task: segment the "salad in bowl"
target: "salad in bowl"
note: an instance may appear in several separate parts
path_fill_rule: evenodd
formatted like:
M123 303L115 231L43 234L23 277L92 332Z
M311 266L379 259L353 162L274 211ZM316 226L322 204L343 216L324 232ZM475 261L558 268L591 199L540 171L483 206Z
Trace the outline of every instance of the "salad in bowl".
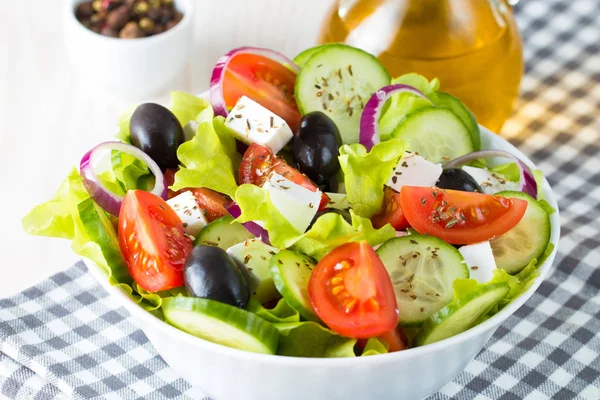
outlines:
M233 354L262 353L266 358L360 358L388 353L408 353L453 338L501 313L537 282L544 261L552 256L557 236L555 203L550 204L545 180L526 158L505 149L485 147L493 134L483 134L474 117L460 100L439 90L439 81L412 74L391 78L374 56L347 45L335 44L306 49L292 61L272 50L246 47L233 50L219 60L213 71L210 94L202 97L173 91L169 108L152 102L135 106L120 117L117 140L101 143L85 154L60 187L53 199L34 208L22 221L28 233L71 239L72 249L105 274L108 283L156 323L185 332L193 340L235 349Z

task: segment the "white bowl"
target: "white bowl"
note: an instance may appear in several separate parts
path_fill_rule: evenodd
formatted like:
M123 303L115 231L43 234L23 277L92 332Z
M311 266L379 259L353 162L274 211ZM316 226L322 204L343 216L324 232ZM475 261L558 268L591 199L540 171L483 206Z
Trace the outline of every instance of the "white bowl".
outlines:
M66 0L63 11L64 24L64 39L69 59L75 71L86 85L95 90L109 93L130 100L148 97L163 88L184 70L192 50L194 10L193 2L189 0L175 0L175 6L183 15L183 19L174 27L160 34L148 37L135 39L121 39L104 36L87 29L76 19L74 9L84 0Z
M154 317L140 307L116 287L110 286L104 271L91 261L84 260L91 273L109 293L120 301L133 317L134 323L142 329L158 352L173 370L193 385L198 387L216 400L303 400L324 399L333 400L400 399L405 400L420 399L434 393L460 373L471 360L476 356L498 327L525 302L529 299L548 273L556 254L560 233L560 224L558 211L551 216L552 229L551 240L556 246L552 254L540 268L541 275L527 291L493 317L463 333L436 343L399 352L362 358L315 359L264 355L234 349L212 343L183 332ZM503 149L518 156L533 168L533 163L508 142L482 127L483 148ZM556 200L548 182L544 180L544 192L546 200L557 210Z

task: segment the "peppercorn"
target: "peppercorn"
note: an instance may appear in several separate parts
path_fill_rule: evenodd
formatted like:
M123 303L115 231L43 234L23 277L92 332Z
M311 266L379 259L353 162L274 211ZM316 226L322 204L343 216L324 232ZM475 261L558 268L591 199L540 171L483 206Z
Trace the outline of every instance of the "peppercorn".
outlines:
M144 35L143 31L139 28L137 23L133 21L131 21L126 24L121 30L119 34L119 37L123 39L133 39L143 37Z
M94 0L92 3L92 7L94 11L98 12L102 11L103 7L102 6L102 0Z
M159 9L160 11L160 15L159 19L160 23L165 24L167 24L174 16L174 11L173 7L163 6Z
M135 3L134 9L135 13L139 15L143 15L147 13L149 9L149 6L147 2L145 1L141 1L136 4Z
M92 5L92 1L85 1L87 2L80 3L77 7L75 13L78 20L83 20L81 19L89 18L94 12L93 6Z
M103 35L110 37L117 38L119 37L119 34L118 30L113 29L108 26L106 26L99 32Z
M161 1L159 0L147 0L150 7L150 8L154 9L158 9L160 7L161 3Z
M147 17L143 17L139 22L139 27L143 30L147 32L151 32L154 28L154 21Z
M160 2L164 5L169 5L173 4L173 0L163 0Z
M165 25L159 23L155 23L154 29L153 30L151 34L154 35L156 35L164 32L166 29Z
M131 7L129 8L133 8L133 7L138 0L125 0L124 2L126 6Z
M106 22L108 27L116 32L120 30L126 25L129 20L130 16L130 11L128 7L123 5L116 9L108 13Z
M107 15L104 13L95 13L97 14L93 14L90 18L90 23L93 24L97 24L101 23L105 21Z
M148 12L147 16L155 22L157 22L161 16L160 9L156 8L151 8Z

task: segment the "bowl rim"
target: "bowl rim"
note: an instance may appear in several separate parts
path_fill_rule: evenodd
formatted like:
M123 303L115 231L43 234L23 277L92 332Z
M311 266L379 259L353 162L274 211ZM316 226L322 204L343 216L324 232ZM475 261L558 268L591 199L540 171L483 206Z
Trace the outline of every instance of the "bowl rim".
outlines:
M159 41L167 40L172 36L185 29L188 25L192 24L195 11L194 1L188 0L174 0L175 7L182 10L183 18L177 25L161 33L147 37L130 39L114 38L97 33L85 27L75 16L75 7L87 0L71 0L63 2L63 12L67 23L76 25L78 30L85 36L93 40L124 47L129 47L139 45L150 45Z
M560 217L556 198L545 176L542 182L544 197L556 211L550 216L551 222L551 237L550 242L555 246L552 252L540 268L540 275L528 290L492 317L468 330L446 339L434 343L397 352L382 354L375 357L323 358L305 358L255 353L243 350L232 348L205 340L187 333L157 318L142 308L117 287L110 284L105 271L91 260L83 259L89 270L96 280L108 291L110 295L120 299L121 304L131 313L133 317L151 326L151 330L158 331L167 336L173 335L178 339L191 346L201 347L206 351L210 351L234 358L255 362L262 362L279 365L291 365L316 368L337 367L365 366L374 364L402 362L411 359L465 342L476 336L485 334L486 331L497 329L501 324L530 298L547 276L556 257L560 236ZM535 164L508 141L480 125L483 143L490 143L486 148L494 148L494 144L500 143L508 151L517 156L532 168L536 168ZM143 331L147 328L139 326Z

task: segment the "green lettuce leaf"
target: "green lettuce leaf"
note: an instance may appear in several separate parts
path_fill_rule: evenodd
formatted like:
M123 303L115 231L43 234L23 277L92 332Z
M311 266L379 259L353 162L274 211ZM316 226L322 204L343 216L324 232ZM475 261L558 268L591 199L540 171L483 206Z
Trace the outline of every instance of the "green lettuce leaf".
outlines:
M406 119L407 115L419 109L432 105L432 101L420 97L410 93L400 93L390 97L384 108L379 120L379 133L381 141L385 141L390 139L392 133L398 125ZM424 77L418 74L411 73L392 79L392 84L404 84L412 86L429 96L434 93L439 89L439 80L436 78L430 82Z
M273 309L267 309L260 304L256 299L251 299L247 309L251 312L271 323L278 324L287 324L300 322L300 317L299 313L290 307L286 300L282 298Z
M126 111L120 115L118 121L117 125L118 127L118 131L116 135L115 135L117 139L126 143L131 144L129 124L130 124L131 117L138 105L132 105L128 107Z
M83 180L77 170L73 168L52 199L37 206L22 219L22 227L28 234L62 238L71 240L71 249L77 254L94 262L102 269L111 285L119 287L127 295L144 308L149 310L156 309L155 305L148 301L133 290L131 277L128 272L123 261L119 262L115 261L109 265L104 254L120 254L120 250L116 248L112 249L102 248L99 243L93 241L88 233L90 229L96 230L103 229L103 232L95 232L96 236L109 237L116 237L116 231L113 225L103 226L98 225L88 226L82 221L79 212L80 208L86 203L92 201L83 184Z
M362 352L361 356L368 356L388 353L389 345L382 341L377 338L369 338Z
M394 139L376 144L367 154L365 147L360 144L344 145L340 148L339 160L344 174L344 182L348 201L358 216L369 218L381 209L384 196L384 185L391 175L394 168L405 151L405 141Z
M132 287L139 295L144 301L141 306L148 311L152 311L159 310L162 304L162 299L169 297L184 296L188 296L187 290L184 286L154 293L153 292L149 292L139 286L137 283L133 282Z
M240 185L234 195L236 201L242 212L240 216L236 221L240 222L257 221L263 221L265 229L269 232L269 239L272 245L281 249L290 247L303 235L294 226L289 223L272 203L268 191L264 188L249 184Z
M206 187L233 197L238 186L235 178L237 170L234 161L229 157L230 149L224 145L211 120L199 124L196 135L190 140L180 145L177 151L178 159L183 165L175 175L174 185L170 188L175 191L187 187Z
M518 182L520 178L520 171L518 166L514 161L509 163L503 164L492 167L488 167L489 170L497 174L500 174L504 178L510 181Z
M171 112L176 116L182 127L188 124L190 121L195 120L198 122L202 122L202 117L200 121L197 119L199 114L208 109L210 109L208 120L212 120L212 107L206 100L183 92L173 91L175 92L171 92L170 107Z
M327 213L318 218L312 227L294 244L293 248L298 251L319 260L335 248L341 245L349 242L366 240L373 246L380 244L391 238L395 237L395 229L388 224L380 229L375 229L369 219L360 217L351 210L352 224L350 224L340 215L336 213Z
M311 321L288 324L286 324L286 329L280 329L280 340L277 355L296 357L319 357L323 358L340 357L355 357L354 346L357 340L340 336L317 323Z
M68 176L62 183L52 199L44 203L37 206L26 215L22 220L22 227L28 234L35 235L63 238L72 240L75 235L75 223L73 219L73 214L77 209L77 205L84 200L90 197L87 191L83 186L83 181L78 171L73 167Z

